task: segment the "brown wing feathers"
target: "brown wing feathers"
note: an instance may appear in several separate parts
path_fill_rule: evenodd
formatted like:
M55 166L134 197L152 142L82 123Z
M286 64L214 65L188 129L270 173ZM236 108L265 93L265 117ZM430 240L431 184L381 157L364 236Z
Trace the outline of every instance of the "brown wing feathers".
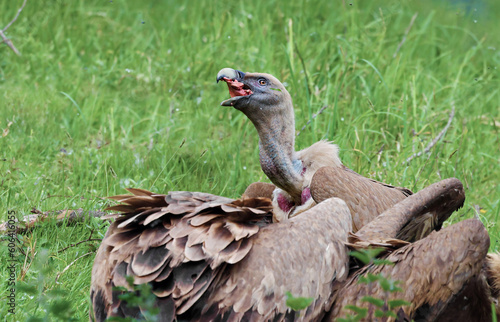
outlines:
M354 232L358 231L367 224L374 225L372 221L385 222L385 216L378 218L380 214L401 202L402 203L391 210L394 218L398 217L401 209L405 209L407 205L404 200L413 194L410 190L392 186L366 178L343 166L338 168L330 167L320 168L315 174L311 183L311 194L315 201L319 202L331 197L337 197L345 200L352 213ZM437 198L439 191L438 184L431 185L436 191L428 191L427 195L419 194L419 200L408 202L408 205L413 204L411 211L413 215L410 220L406 221L403 227L387 225L379 225L385 229L394 229L398 231L397 238L406 241L412 242L423 238L434 230L439 230L442 224L454 210L461 206L465 197L461 183L456 179L448 179L440 182L441 185L453 185L452 189L447 189L447 194ZM446 212L441 211L440 207L453 209ZM372 228L365 230L374 232ZM461 196L456 195L460 191ZM419 213L416 215L417 207Z
M246 321L252 318L259 321L281 320L286 317L307 321L322 316L329 307L335 284L346 279L348 271L348 249L344 246L348 233L352 229L349 211L343 200L332 198L288 221L263 227L255 237L252 249L246 257L235 265L228 267L224 277L210 288L205 311L202 311L204 319L220 316L229 320ZM285 305L287 290L296 296L313 297L316 301L297 317Z
M267 198L233 200L202 193L174 192L168 195L155 195L121 196L114 198L126 203L125 207L134 207L135 211L118 216L108 231L97 255L93 273L91 296L96 320L101 321L110 316L140 316L140 308L129 307L118 298L120 292L111 290L113 286L128 287L125 276L134 276L134 284L151 283L160 311L160 320L170 321L175 317L183 319L200 320L212 317L231 320L312 319L325 315L333 302L330 318L340 317L344 304L363 305L358 302L364 294L383 297L382 291L355 283L358 276L366 272L382 272L393 279L404 281L404 294L390 294L416 304L405 310L407 316L430 318L454 312L453 307L467 294L485 295L487 305L489 291L484 277L479 274L488 246L488 237L481 223L476 220L469 220L452 226L415 243L395 242L400 233L422 214L429 213L443 220L454 210L461 206L464 200L463 187L457 179L448 179L430 186L393 207L349 238L353 247L375 245L396 248L387 258L397 264L393 266L364 267L346 281L348 257L344 244L351 229L350 210L344 202L336 198L328 199L300 215L282 223L269 225L271 204ZM312 296L316 300L299 316L287 309L284 303L286 290L300 296ZM486 306L481 305L481 317L489 317Z
M415 320L450 321L484 321L491 320L490 303L495 302L494 288L489 287L487 281L488 273L493 261L493 254L484 259L489 246L489 237L482 223L475 219L466 220L437 232L425 232L426 237L411 244L400 240L402 234L410 234L405 236L405 240L416 240L422 233L417 223L420 217L429 214L438 219L438 227L454 211L462 206L465 198L463 187L459 180L452 178L434 184L405 199L383 213L356 233L349 237L350 246L354 248L377 247L385 247L391 253L384 257L394 263L394 266L367 266L355 272L349 281L340 287L338 298L332 309L329 319L332 320L345 314L342 309L346 304L364 306L360 298L366 295L388 300L403 299L413 304L404 309L404 313ZM366 273L376 274L380 273L392 279L401 281L404 292L387 294L376 285L357 284L358 277Z
M276 186L272 184L268 183L260 182L254 182L248 186L242 196L242 198L248 198L263 197L271 199L273 198L273 192L276 188Z
M160 312L160 321L168 321L174 318L193 320L207 320L211 317L232 320L246 320L265 321L271 319L281 320L286 318L308 320L323 316L330 306L336 283L346 280L348 272L348 250L345 246L348 234L352 230L350 213L344 201L333 197L285 223L269 225L271 204L269 199L255 198L236 200L227 203L228 199L206 194L175 192L168 195L147 195L142 191L141 199L134 196L121 196L113 198L131 206L128 202L129 197L136 210L118 217L110 227L96 256L92 279L91 297L95 319L100 322L111 316L125 316L140 317L141 307L129 307L117 297L122 293L113 289L116 285L130 289L125 276L132 276L135 284L151 283ZM287 290L296 296L314 297L314 303L300 316L294 314L285 304ZM158 217L153 221L147 221L151 216ZM175 213L165 211L170 207Z
M433 229L422 231L419 218L428 214L436 218L436 222L435 226L439 229L444 221L450 216L452 212L462 207L465 199L465 195L462 184L458 179L450 178L431 185L403 200L382 213L369 223L361 228L356 234L359 239L372 240L382 240L388 238L396 238L411 242L421 239L430 233Z
M438 232L434 232L424 239L399 249L388 256L388 260L396 264L392 266L368 266L360 271L339 291L338 300L333 307L330 318L332 321L343 315L342 308L348 304L366 307L366 303L360 300L365 294L376 298L401 299L411 302L411 306L405 309L405 313L415 319L422 318L429 320L444 321L436 318L439 314L460 291L469 280L480 272L483 260L486 255L489 245L489 237L482 223L475 219L469 219L453 225ZM387 294L377 285L357 284L357 277L367 272L374 274L382 273L392 279L401 281L404 292L399 292ZM487 321L487 319L483 320L478 316L476 321Z
M259 227L269 223L271 205L269 199L259 198L243 200L233 200L204 193L186 192L172 192L168 195L161 195L138 189L128 189L134 194L111 197L125 204L110 207L109 210L126 211L123 215L117 216L115 221L110 227L97 254L93 271L92 289L91 294L96 320L103 320L103 317L115 316L138 315L139 309L132 310L117 298L118 292L110 290L114 286L122 286L130 289L125 277L129 275L134 277L134 284L151 283L154 294L162 301L173 307L173 311L164 313L181 314L189 310L191 305L201 296L226 263L236 263L245 257L252 247L252 242L248 239L259 231Z
M343 199L347 204L352 213L353 223L353 230L356 231L368 223L381 213L398 202L406 198L408 193L394 187L382 184L364 177L345 167L322 167L314 175L310 187L312 196L316 202L320 202L331 197L337 197Z

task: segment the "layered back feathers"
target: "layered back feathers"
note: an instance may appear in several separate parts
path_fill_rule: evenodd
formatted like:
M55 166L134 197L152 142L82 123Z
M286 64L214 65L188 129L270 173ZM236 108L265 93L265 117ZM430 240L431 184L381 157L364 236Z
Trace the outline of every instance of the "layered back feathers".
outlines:
M247 255L252 246L251 237L259 231L260 227L270 222L270 201L265 198L258 198L235 200L204 193L190 192L172 192L168 195L154 194L148 191L139 189L128 189L134 195L119 195L111 198L124 203L108 209L127 213L108 216L115 218L115 222L110 226L96 257L92 275L91 299L96 320L101 321L111 316L140 316L140 307L130 308L117 297L121 292L112 291L112 287L121 286L130 289L125 276L132 276L135 284L151 283L153 293L161 299L163 308L160 317L167 320L185 312L199 299L224 265L237 263Z

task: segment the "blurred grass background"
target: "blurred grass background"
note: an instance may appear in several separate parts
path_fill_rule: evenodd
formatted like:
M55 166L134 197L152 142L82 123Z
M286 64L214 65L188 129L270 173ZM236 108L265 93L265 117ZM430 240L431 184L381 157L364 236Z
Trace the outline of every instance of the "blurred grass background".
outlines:
M29 1L17 20L6 33L22 54L19 58L5 44L0 45L0 217L4 222L8 211L15 211L18 218L28 214L33 207L42 211L83 208L98 211L109 203L100 197L123 193L125 187L137 187L164 193L170 190L200 191L237 198L251 181L268 181L259 168L257 134L242 113L218 105L228 97L227 86L214 83L217 72L224 67L273 74L285 83L295 102L298 130L323 106L328 106L297 138L297 148L303 148L320 139L334 140L340 147L342 161L360 174L416 191L443 178L456 177L464 183L467 198L465 206L450 218L449 224L474 216L476 205L480 207L480 217L491 235L491 250L499 250L500 163L500 34L498 1L255 1L251 3L240 1L60 1ZM23 321L30 317L48 318L54 290L63 289L74 320L88 319L88 295L93 258L98 242L83 243L60 253L60 249L87 238L92 230L94 238L102 238L108 224L91 217L79 225L63 226L47 221L28 234L19 235L17 282L39 287L17 293L16 315L6 319ZM403 161L423 149L446 126L453 103L457 110L447 134L429 153L415 159L407 166ZM0 1L0 29L11 20L23 1ZM7 316L7 286L0 288L0 316ZM2 283L8 279L7 267L1 268ZM2 257L8 254L6 243L2 243ZM74 260L91 252L68 267Z

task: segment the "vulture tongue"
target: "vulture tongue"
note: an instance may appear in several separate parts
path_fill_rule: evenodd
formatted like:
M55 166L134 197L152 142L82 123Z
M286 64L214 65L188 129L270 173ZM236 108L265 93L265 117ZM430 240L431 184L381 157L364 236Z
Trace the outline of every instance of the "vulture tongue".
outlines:
M229 91L231 98L239 96L244 96L251 95L252 91L251 90L247 88L247 89L244 88L244 84L240 82L237 80L224 77L223 80L227 83Z

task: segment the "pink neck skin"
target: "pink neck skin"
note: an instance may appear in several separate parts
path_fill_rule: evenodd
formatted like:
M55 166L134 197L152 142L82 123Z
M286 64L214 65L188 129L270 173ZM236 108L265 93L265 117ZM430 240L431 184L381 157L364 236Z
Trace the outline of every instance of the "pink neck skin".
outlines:
M277 200L279 208L286 213L287 213L295 206L294 202L287 199L283 194L279 194ZM301 196L301 205L305 204L311 197L310 187L307 187L302 191Z
M279 194L277 200L279 208L286 213L287 213L295 206L294 202L289 200L284 196L281 194ZM302 190L301 195L301 201L300 205L304 204L311 198L311 194L310 189L311 188L307 187ZM306 169L304 166L301 173L302 177L306 171Z

